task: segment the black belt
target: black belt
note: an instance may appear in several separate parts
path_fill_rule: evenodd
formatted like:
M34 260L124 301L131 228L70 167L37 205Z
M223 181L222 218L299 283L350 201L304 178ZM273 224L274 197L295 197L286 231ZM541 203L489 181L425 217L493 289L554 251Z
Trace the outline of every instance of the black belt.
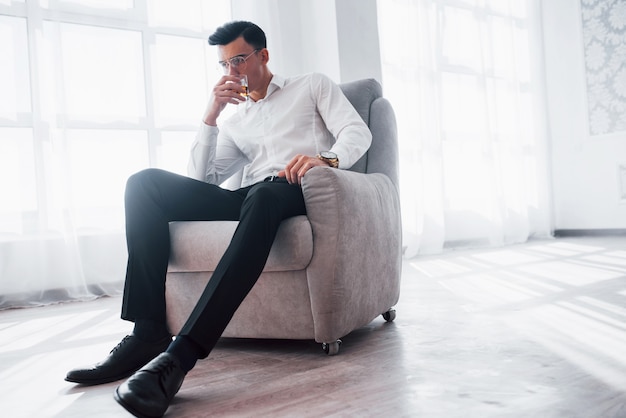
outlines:
M268 176L262 181L265 182L275 182L286 183L288 182L286 178L287 177L272 176Z

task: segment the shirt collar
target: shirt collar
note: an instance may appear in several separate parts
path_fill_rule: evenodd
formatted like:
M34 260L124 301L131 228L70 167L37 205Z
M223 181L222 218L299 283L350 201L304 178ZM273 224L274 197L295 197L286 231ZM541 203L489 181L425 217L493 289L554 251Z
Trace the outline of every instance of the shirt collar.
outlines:
M273 76L268 87L268 89L265 98L261 100L266 100L269 96L279 89L283 88L286 82L285 78L279 75L273 75Z
M257 102L257 103L261 102L265 100L275 92L278 90L283 88L286 82L285 78L279 75L274 74L271 79L265 97ZM241 105L238 106L238 112L244 112L256 103L252 100L247 100L243 106Z

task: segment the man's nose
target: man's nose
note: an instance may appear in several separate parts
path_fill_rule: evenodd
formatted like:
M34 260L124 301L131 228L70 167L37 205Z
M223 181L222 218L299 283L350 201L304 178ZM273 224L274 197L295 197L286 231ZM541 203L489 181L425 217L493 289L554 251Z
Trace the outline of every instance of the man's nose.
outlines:
M235 66L229 65L228 67L227 74L231 76L235 75L239 75L239 73Z

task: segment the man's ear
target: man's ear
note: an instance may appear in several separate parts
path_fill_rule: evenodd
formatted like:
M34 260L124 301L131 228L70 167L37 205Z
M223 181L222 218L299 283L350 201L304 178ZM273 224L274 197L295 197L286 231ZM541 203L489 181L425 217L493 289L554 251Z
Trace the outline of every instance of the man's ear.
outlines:
M262 63L265 64L267 64L269 60L269 52L267 48L264 48L259 51L259 55Z

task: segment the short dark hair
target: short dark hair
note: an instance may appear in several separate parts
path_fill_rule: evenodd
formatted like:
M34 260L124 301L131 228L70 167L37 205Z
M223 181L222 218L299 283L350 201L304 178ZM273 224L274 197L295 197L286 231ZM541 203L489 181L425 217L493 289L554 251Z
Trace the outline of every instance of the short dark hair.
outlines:
M255 49L261 49L266 48L266 37L264 32L260 27L253 23L246 21L232 21L217 28L213 34L209 36L208 41L210 45L226 45L232 42L238 38L243 37L245 41Z

